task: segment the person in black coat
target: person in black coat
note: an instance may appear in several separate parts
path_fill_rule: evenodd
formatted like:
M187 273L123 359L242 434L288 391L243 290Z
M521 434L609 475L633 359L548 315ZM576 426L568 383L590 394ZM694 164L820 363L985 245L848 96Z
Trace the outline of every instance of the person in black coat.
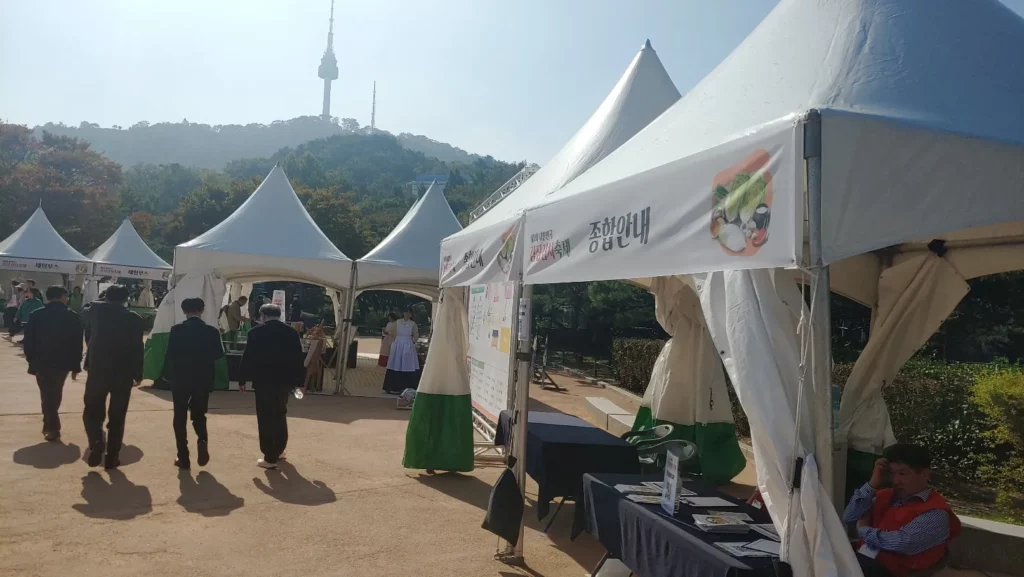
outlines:
M69 293L63 286L52 286L46 289L47 304L30 315L30 322L26 325L23 347L28 366L28 373L35 376L40 393L43 421L43 436L48 441L58 441L61 435L61 425L59 414L63 390L68 374L75 378L81 370L83 346L83 330L79 316L68 308Z
M181 303L181 308L186 317L185 321L171 328L164 363L165 376L171 385L173 404L173 426L177 447L177 458L174 465L182 469L190 469L190 459L186 423L190 412L193 428L197 437L198 465L205 466L209 460L206 415L210 393L214 390L215 362L224 356L219 330L206 324L201 317L206 306L202 298L186 298Z
M85 388L83 419L89 443L87 462L90 467L99 466L102 459L107 470L120 466L119 453L122 445L126 415L133 386L138 386L142 379L144 350L143 341L143 322L140 316L127 309L128 290L119 284L106 289L105 300L92 303L87 314L83 312L86 337L88 375ZM108 437L104 440L103 421L107 420ZM109 410L106 404L109 396Z
M240 366L241 379L253 383L255 395L260 447L264 457L257 462L258 466L268 469L276 468L278 459L284 454L288 438L286 416L289 393L304 384L304 358L298 333L289 326L281 322L281 309L273 304L261 306L260 311L263 323L250 331L246 348L243 354Z

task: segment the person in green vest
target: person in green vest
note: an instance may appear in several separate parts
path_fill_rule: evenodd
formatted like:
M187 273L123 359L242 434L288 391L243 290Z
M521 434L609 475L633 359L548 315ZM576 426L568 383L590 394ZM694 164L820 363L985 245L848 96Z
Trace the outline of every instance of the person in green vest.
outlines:
M24 325L29 321L29 316L36 310L44 306L41 292L35 288L30 288L30 298L25 299L19 307L16 317L17 322L11 336L16 335L24 329Z
M77 313L81 313L83 305L83 295L80 286L74 286L72 293L69 297L68 308Z

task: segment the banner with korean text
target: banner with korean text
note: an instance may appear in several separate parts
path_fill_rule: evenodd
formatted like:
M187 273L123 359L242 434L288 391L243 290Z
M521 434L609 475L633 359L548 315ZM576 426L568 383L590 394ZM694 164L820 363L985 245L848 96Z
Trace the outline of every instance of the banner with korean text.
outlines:
M803 213L801 168L803 163L799 124L794 118L765 127L741 139L604 185L576 193L525 212L524 283L533 284L641 278L724 270L795 267L801 259Z
M163 269L145 268L97 263L95 266L93 276L107 276L119 278L129 278L168 281L172 271L168 269Z
M518 218L476 230L465 230L443 240L441 246L440 287L461 286L518 280L522 262L522 220Z
M31 271L67 274L71 275L90 274L93 264L80 262L58 261L39 259L7 257L5 256L0 259L0 270L9 270L31 272Z

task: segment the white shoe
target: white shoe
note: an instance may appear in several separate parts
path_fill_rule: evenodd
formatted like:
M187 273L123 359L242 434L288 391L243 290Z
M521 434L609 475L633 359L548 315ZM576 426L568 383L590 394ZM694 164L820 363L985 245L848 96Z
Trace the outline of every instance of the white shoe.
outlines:
M265 469L277 469L277 463L271 463L261 458L258 460L257 465L258 466Z

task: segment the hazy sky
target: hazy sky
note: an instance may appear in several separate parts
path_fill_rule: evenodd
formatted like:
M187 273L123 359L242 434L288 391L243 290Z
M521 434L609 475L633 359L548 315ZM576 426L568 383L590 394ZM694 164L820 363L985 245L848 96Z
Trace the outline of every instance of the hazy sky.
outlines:
M647 37L681 92L685 92L722 60L775 5L773 0L338 0L335 7L335 46L341 77L333 84L332 115L370 123L372 83L377 80L377 126L390 131L422 134L475 152L509 160L548 161L604 98ZM53 121L128 126L138 121L188 121L215 124L267 122L320 113L323 89L316 70L325 45L330 0L0 0L0 119L32 125ZM1013 10L1024 14L1024 0L1004 0Z

